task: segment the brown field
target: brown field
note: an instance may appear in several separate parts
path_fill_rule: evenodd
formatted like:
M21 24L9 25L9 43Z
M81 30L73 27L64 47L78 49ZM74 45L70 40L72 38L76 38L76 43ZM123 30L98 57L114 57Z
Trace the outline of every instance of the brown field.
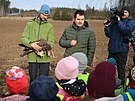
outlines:
M2 18L1 16L0 21L0 88L1 92L0 94L2 94L4 93L6 89L5 88L4 74L6 69L16 65L26 69L27 71L27 66L28 66L26 57L21 57L19 56L23 49L17 45L20 43L20 38L27 21L28 21L32 18L16 18L18 17L10 18ZM92 27L95 33L96 39L96 45L97 43L96 51L93 62L93 66L94 66L99 62L106 59L108 54L107 47L108 40L105 36L104 34L103 27L104 27L101 20L91 20L93 21L88 20L90 27ZM52 70L54 70L54 68L58 60L62 58L64 51L58 44L59 39L65 28L71 24L73 22L69 21L56 21L50 20L50 22L54 25L55 33L55 45L53 49L54 50L55 58L52 59ZM129 56L127 64L127 72L132 65L133 64L132 61L133 52L132 47L130 49ZM51 74L52 75L54 72L51 73Z

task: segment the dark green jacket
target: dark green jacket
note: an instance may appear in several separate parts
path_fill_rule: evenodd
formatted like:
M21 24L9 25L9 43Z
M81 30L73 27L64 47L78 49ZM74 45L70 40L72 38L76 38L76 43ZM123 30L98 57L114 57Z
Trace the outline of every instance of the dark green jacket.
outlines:
M54 32L53 25L51 24L47 21L41 22L39 18L36 18L32 20L27 23L24 30L23 34L21 38L22 43L27 46L30 47L31 47L30 42L36 41L37 40L41 38L42 38L46 39L51 46L53 46L54 42ZM41 63L50 62L50 57L46 55L42 57L37 56L34 52L30 53L28 55L28 62L36 62Z
M92 29L89 28L84 26L84 24L82 27L78 27L75 23L75 21L70 27L66 28L64 32L59 41L59 45L64 48L66 48L64 55L64 57L69 56L76 52L83 52L85 55L86 53L86 55L88 59L88 63L89 64L86 64L90 66L92 62L96 46L96 41L94 33L92 30ZM73 46L70 45L70 44L72 40L77 40L77 45Z

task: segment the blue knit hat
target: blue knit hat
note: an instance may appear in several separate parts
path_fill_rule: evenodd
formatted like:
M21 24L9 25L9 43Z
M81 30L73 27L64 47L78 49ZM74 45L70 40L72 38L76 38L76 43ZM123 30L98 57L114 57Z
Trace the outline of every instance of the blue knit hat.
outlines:
M50 7L48 5L44 4L44 6L43 4L38 12L40 14L46 14L50 15Z
M60 101L60 100L56 95L58 92L58 88L54 80L50 77L41 75L41 76L38 77L34 80L33 81L30 86L28 94L28 95L31 97L26 100L27 101Z
M112 63L112 64L116 65L116 60L113 58L108 58L107 61Z

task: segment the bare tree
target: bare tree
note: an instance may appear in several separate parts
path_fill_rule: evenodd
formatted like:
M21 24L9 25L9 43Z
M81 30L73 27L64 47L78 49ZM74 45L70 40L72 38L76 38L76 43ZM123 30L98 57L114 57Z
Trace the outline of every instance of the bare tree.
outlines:
M135 13L134 9L135 5L135 0L110 0L110 6L113 7L118 7L119 9L123 7L124 6L129 6L131 8L132 16L135 17Z
M10 4L11 2L8 0L0 0L0 8L1 6L0 12L4 14L1 15L6 15L9 10Z

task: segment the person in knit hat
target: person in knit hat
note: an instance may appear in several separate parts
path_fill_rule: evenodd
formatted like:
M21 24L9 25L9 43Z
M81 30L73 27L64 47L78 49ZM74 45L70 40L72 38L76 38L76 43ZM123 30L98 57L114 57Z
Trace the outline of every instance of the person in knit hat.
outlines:
M33 51L28 53L27 55L29 67L29 71L30 83L40 75L44 75L48 76L49 74L49 70L51 58L51 55L47 54L49 53L45 51L47 50L43 50L42 46L41 46L39 41L37 43L37 40L45 40L47 41L46 43L51 46L51 48L53 47L54 43L54 28L52 24L50 22L49 24L48 18L50 14L50 8L47 4L43 4L40 8L39 12L38 10L38 16L33 19L27 22L27 23L24 29L23 33L21 37L21 44L22 44L27 47L35 51Z
M27 93L28 85L28 79L26 74L23 69L19 68L21 67L13 66L12 68L6 71L6 84L8 88L9 91L14 94L26 94Z
M86 91L86 85L84 81L83 80L79 80L77 79L79 71L78 69L79 65L79 63L76 58L72 57L73 56L69 56L64 58L63 57L60 61L59 60L55 69L55 73L59 86L63 88L63 90L67 92L71 95L75 96L79 96L83 95Z
M85 71L87 64L87 58L85 54L81 52L75 52L77 53L73 53L71 56L77 59L79 63L79 72L81 73Z
M87 58L85 54L81 52L75 52L77 53L73 53L71 56L77 59L79 63L79 69L78 67L79 70L78 79L82 79L87 85L87 81L89 74L90 73L86 72L87 60Z
M25 100L29 97L27 96L25 96L27 92L28 86L28 80L27 76L25 72L22 68L15 66L11 67L10 69L6 70L6 74L5 78L7 89L8 87L8 92L5 93L5 95L4 93L0 99L0 101L27 101Z
M131 11L129 7L125 6L124 5L121 9L122 14L117 14L114 16L116 17L111 19L115 19L110 22L111 23L105 23L108 21L106 18L104 22L105 24L104 31L106 36L109 40L108 45L108 57L106 58L111 58L113 57L116 61L117 65L118 77L121 81L123 86L125 86L126 69L127 57L128 57L129 47L129 41L130 43L129 39L131 38L132 34L132 33L135 29L135 22L133 18L131 16ZM115 20L117 21L114 21Z
M121 8L121 12L123 12L125 11L123 10L128 11L129 15L131 14L131 10L130 7L126 6L124 6Z
M66 79L64 80L76 79L78 75L79 71L78 69L79 65L78 61L73 57L69 56L69 57L64 58L60 60L57 64L55 71L55 74L58 80L59 80Z
M60 101L59 97L56 96L56 95L58 92L58 88L54 80L52 80L54 79L48 76L47 76L42 75L38 77L34 80L33 81L30 85L30 86L29 90L28 95L31 97L26 100L27 101Z
M116 83L116 70L115 66L111 63L107 61L103 61L99 63L95 66L95 69L89 76L87 84L87 87L89 95L96 98L105 97L111 97L115 96L114 89L115 91Z

